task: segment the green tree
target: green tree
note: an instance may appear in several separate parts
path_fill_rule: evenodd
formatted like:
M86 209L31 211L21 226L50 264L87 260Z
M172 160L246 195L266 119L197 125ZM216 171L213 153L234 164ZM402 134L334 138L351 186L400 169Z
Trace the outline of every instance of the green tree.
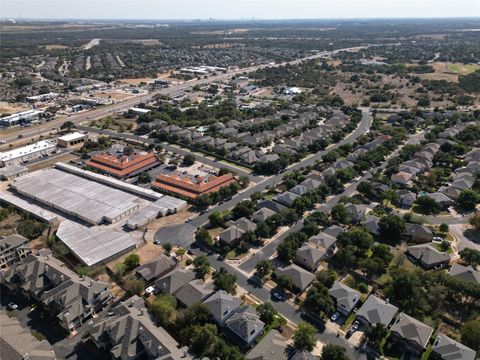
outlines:
M447 223L443 223L441 224L440 224L439 228L440 232L441 232L445 233L449 231L449 225Z
M133 253L129 255L124 259L124 263L128 271L132 270L138 266L139 266L140 262L140 258L139 258L138 254Z
M394 214L389 214L382 217L379 222L379 227L380 237L396 243L399 243L405 231L405 220L402 218Z
M162 247L167 255L171 252L173 247L171 243L169 242L165 242L167 243L162 244Z
M143 172L139 174L137 179L139 183L143 183L142 184L151 182L151 177L149 173L147 172Z
M168 294L161 294L152 302L151 307L151 311L155 319L163 326L167 326L175 321L177 301L174 295Z
M195 236L195 240L201 244L208 246L212 246L214 242L209 233L205 228L200 228L198 232L197 232Z
M127 296L131 296L135 295L140 296L144 289L145 284L139 279L134 278L130 278L123 281L122 286L126 292Z
M441 211L441 207L435 200L428 196L421 196L417 198L416 203L418 206L418 210L423 214L437 214Z
M475 229L476 231L480 231L480 213L477 213L473 215L469 220L470 225L472 225Z
M471 211L475 209L476 205L479 201L480 198L476 191L475 191L471 189L464 189L466 190L462 190L457 201L457 203L460 208L461 209L465 211Z
M134 152L134 148L131 146L125 146L123 150L123 154L127 156L129 156L133 154Z
M329 295L328 288L321 283L315 282L310 288L307 293L306 298L304 302L304 307L310 311L318 316L331 313L335 310L335 305L333 300L331 296Z
M351 218L348 211L343 204L337 204L332 208L331 212L331 216L333 220L339 223L343 224L347 224L351 223Z
M63 123L60 128L62 130L64 130L68 132L72 130L75 126L75 124L71 121L67 121Z
M465 248L459 252L460 258L461 256L462 261L469 265L476 267L480 265L480 251L473 249L469 248Z
M294 287L292 280L288 277L284 275L280 275L282 276L277 276L275 279L276 284L278 289L283 290L292 290Z
M222 215L219 211L214 211L208 216L209 220L212 227L222 227L225 225L225 221L223 216Z
M270 237L271 233L271 228L265 222L261 222L257 225L257 229L255 231L257 237L262 238L266 238Z
M242 189L247 187L248 186L250 182L250 178L248 176L244 175L240 176L238 181Z
M256 276L258 276L261 280L265 280L270 274L272 272L273 266L271 260L267 259L262 259L257 263L255 267L256 269Z
M381 350L381 346L383 341L387 335L388 334L388 330L385 325L381 324L382 323L378 323L368 329L367 334L367 336L369 340L377 349Z
M317 273L317 274L316 278L319 283L323 285L327 288L331 288L337 278L338 274L333 270L322 270Z
M344 347L333 344L326 344L322 349L321 357L320 360L347 360L349 359L347 355L346 354L346 350Z
M461 342L475 351L480 351L480 320L471 320L465 323L464 323L461 329Z
M267 302L261 304L257 306L256 310L259 316L260 316L260 320L267 324L267 325L272 323L275 319L275 318L278 314L274 306L271 302Z
M194 155L192 154L186 154L183 158L183 164L187 166L190 166L194 164L196 159Z
M294 347L296 350L300 350L313 351L316 343L316 334L317 332L315 327L310 324L305 322L298 323L298 328L293 336Z
M221 267L218 271L214 272L213 276L215 288L217 290L221 289L226 291L231 294L234 295L236 294L236 281L237 279L235 275L228 273L228 271L223 267Z
M193 263L194 267L194 271L196 275L196 278L201 279L205 279L206 277L210 272L211 271L209 262L207 257L205 256L200 256L195 258Z

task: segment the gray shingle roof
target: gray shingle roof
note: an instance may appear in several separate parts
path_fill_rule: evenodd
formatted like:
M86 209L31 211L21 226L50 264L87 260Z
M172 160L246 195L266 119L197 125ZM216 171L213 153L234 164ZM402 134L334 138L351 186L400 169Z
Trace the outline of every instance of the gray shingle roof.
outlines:
M291 206L293 203L295 199L299 198L299 195L292 193L287 191L281 194L277 195L273 197L273 200L283 205L287 206Z
M258 222L264 222L271 216L275 214L276 214L276 212L270 209L266 208L262 208L260 209L254 213L253 213L252 217L253 221Z
M294 264L292 264L284 268L277 268L274 273L278 276L285 276L291 279L294 286L295 286L301 290L305 290L306 287L315 279L315 275L298 266Z
M326 234L336 238L337 236L345 231L344 229L337 225L332 225L322 231Z
M177 299L187 306L191 306L195 303L204 301L206 298L214 292L214 288L213 283L205 283L205 281L201 279L195 279L186 284L177 291L176 295Z
M195 279L195 275L192 271L185 269L177 268L168 274L155 281L155 285L160 291L169 293L170 294L174 294L183 286L187 283Z
M465 281L472 281L480 284L480 272L475 270L471 266L467 267L459 264L453 264L449 272L449 275L459 278Z
M476 356L476 352L473 350L460 343L441 333L439 333L436 338L432 348L433 352L437 354L444 360L474 360Z
M433 332L433 328L402 312L398 317L391 329L403 338L409 341L414 343L420 347L425 348Z
M441 252L434 248L429 244L419 244L421 245L416 245L408 247L408 252L411 256L417 260L422 262L426 266L434 266L439 265L450 262L450 255L445 252Z
M303 266L313 271L318 267L319 262L324 255L326 250L322 250L315 248L308 244L305 244L299 248L296 252L295 261L298 265Z
M325 249L329 249L337 240L336 238L327 234L323 232L319 234L311 237L308 241L316 247Z
M284 338L277 330L273 329L246 355L246 360L289 360L288 347Z
M348 312L348 313L352 311L358 302L360 298L360 293L357 291L337 281L333 285L329 290L329 295L335 298L337 307L338 307Z
M241 303L240 300L234 297L225 291L223 290L219 290L211 296L204 300L204 303L214 318L218 323L222 323L229 317L239 308Z
M249 343L262 332L265 324L260 320L259 316L254 309L250 306L243 306L226 321L226 326L237 335L245 342Z
M373 295L370 295L363 305L360 308L357 313L357 316L361 316L366 320L372 325L379 323L381 323L387 327L393 319L395 315L398 310L398 308Z
M162 253L157 260L138 266L134 271L146 281L151 281L157 277L165 275L169 271L175 268L176 262L173 257L168 257Z

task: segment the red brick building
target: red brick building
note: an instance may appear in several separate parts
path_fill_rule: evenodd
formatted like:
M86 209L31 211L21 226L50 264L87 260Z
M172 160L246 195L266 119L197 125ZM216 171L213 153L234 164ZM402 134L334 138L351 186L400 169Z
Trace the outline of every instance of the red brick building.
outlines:
M159 164L159 161L154 153L140 153L129 156L124 155L118 156L107 154L101 154L95 155L85 164L100 171L118 178L124 178L133 176L139 173Z
M190 199L195 199L198 195L206 194L218 191L222 187L227 186L235 181L232 174L225 174L221 176L210 176L206 179L200 176L195 177L193 181L189 176L181 178L178 174L167 175L162 174L157 177L156 181L152 183L153 187L163 192L184 196Z

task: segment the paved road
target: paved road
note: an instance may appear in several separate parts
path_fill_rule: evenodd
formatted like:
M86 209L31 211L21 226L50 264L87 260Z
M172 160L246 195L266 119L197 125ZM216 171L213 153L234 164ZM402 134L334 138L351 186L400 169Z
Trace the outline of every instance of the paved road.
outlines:
M112 114L115 112L122 112L142 102L147 102L159 94L166 95L175 96L196 85L200 85L227 80L234 76L266 67L275 67L288 64L298 64L304 61L333 55L343 51L353 51L371 46L370 45L346 48L323 52L303 58L291 61L284 62L273 65L258 65L227 72L227 73L209 77L205 79L198 79L187 81L181 84L173 85L165 89L154 91L148 94L142 95L119 102L115 104L102 106L99 108L83 113L71 116L64 119L55 119L49 122L40 124L28 129L27 128L20 132L3 139L8 143L15 141L18 134L22 134L24 138L38 136L42 134L49 133L53 129L57 129L64 121L70 121L76 124L89 120L96 120Z

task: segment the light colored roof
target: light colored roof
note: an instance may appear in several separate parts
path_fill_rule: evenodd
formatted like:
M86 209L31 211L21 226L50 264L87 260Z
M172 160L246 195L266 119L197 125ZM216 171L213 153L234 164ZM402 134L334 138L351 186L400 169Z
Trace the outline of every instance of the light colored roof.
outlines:
M324 233L331 236L336 238L337 236L345 231L343 228L337 225L332 225L323 230L325 231L322 232Z
M248 305L241 308L229 318L226 322L226 326L236 334L244 341L248 342L252 336L258 335L263 329L265 324L261 321L259 316L256 312L252 307Z
M211 296L207 298L204 302L210 312L217 322L221 322L227 318L232 314L239 308L241 304L240 300L234 297L225 291L223 290L219 290Z
M434 343L432 349L436 354L440 355L442 360L474 360L476 356L476 352L462 344L441 333L439 333L436 338Z
M329 290L329 295L336 299L336 305L347 312L351 312L359 300L360 298L360 293L357 291L337 281L333 285Z
M311 237L308 241L313 244L318 248L328 249L329 248L338 240L334 237L329 235L324 232L323 232L319 234Z
M361 316L364 318L372 325L379 323L381 323L387 327L393 319L398 310L398 308L373 295L370 295L363 305L360 308L357 313L357 316Z
M174 294L183 286L189 282L195 279L195 275L192 271L185 269L177 268L156 281L155 282L155 286L163 292L166 292L170 294Z
M0 161L6 161L11 160L25 156L34 153L47 150L56 147L57 145L56 143L50 140L43 140L33 144L27 145L23 147L4 152L0 152Z
M0 179L2 178L6 178L20 174L26 172L28 172L28 168L20 165L11 165L0 168Z
M307 243L297 249L296 254L295 260L299 265L303 265L311 269L311 270L315 270L319 261L325 253L324 249L323 251L313 247Z
M86 137L86 135L82 133L78 132L74 132L74 133L67 134L58 138L58 140L64 141L67 142L81 139Z
M275 214L276 214L276 212L270 209L266 208L262 208L260 209L254 213L253 212L252 218L254 221L263 222L271 216Z
M30 214L37 218L49 223L53 223L53 222L57 221L57 215L49 211L42 208L31 202L18 197L8 192L0 192L0 202L4 202Z
M98 224L106 220L111 222L112 220L138 208L138 197L129 194L83 178L78 176L55 169L50 168L33 172L16 179L12 185L15 190L24 195L30 197L47 205L52 206L66 213L77 217L84 221L93 224Z
M402 312L398 317L391 329L393 331L399 334L403 338L416 344L423 348L427 346L429 340L433 332L433 328Z
M59 239L84 263L89 267L131 249L135 248L135 244L131 237L126 232L113 231L107 228L101 227L94 227L88 228L68 220L64 220L60 224L56 234Z

